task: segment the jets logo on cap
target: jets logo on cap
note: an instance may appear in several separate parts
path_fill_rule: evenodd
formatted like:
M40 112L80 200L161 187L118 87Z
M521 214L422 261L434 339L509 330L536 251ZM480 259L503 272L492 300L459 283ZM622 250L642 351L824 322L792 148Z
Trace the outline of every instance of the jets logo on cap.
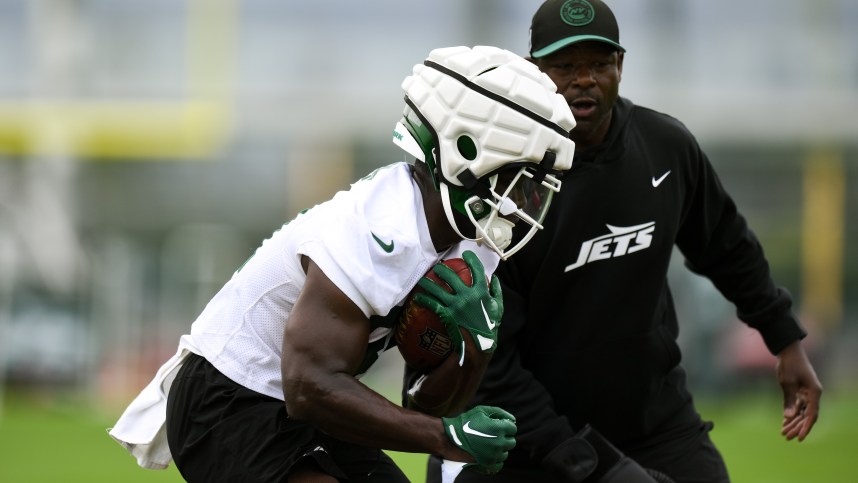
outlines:
M595 17L594 9L590 3L585 0L569 0L563 4L560 10L561 19L566 23L574 27L579 27L587 25L593 21Z

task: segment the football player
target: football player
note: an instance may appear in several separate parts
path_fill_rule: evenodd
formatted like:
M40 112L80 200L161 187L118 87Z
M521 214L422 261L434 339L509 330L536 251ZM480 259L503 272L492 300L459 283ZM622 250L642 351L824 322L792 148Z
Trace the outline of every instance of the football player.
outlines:
M501 408L482 406L464 410L494 349L503 303L498 281L490 276L500 261L521 248L539 227L560 184L559 174L570 167L575 145L568 136L575 123L571 111L548 77L522 57L494 47L454 47L434 50L403 82L406 106L393 140L415 159L378 169L330 199L300 214L269 237L211 300L179 343L178 353L161 367L154 379L130 405L110 432L146 468L163 468L172 460L187 481L408 481L382 449L435 454L485 472L498 472L515 442L516 419ZM391 344L402 303L418 283L429 290L423 304L437 312L457 342L454 356L425 377L425 388L436 391L442 378L447 391L424 397L419 387L412 393L420 411L394 405L358 379ZM476 283L450 296L432 296L432 281L421 277L441 259L463 257ZM434 269L440 278L451 283L456 275L440 266ZM513 240L512 225L530 227L522 238Z

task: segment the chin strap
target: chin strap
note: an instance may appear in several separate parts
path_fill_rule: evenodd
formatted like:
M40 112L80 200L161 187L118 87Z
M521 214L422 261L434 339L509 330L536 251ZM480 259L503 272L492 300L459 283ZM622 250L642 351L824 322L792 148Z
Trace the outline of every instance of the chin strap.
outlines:
M458 235L463 239L475 241L479 241L478 239L467 237L461 233L456 222L453 209L450 200L450 194L448 185L442 182L440 185L441 198L445 213L450 224Z
M505 250L510 244L512 240L514 223L501 217L491 216L483 222L475 222L479 224L479 231L482 231L485 240L491 241L490 246L494 245L493 250L496 246L498 252ZM508 255L504 253L498 253L505 260Z
M470 209L466 207L466 215L474 227L477 237L473 238L465 236L458 227L450 199L449 187L442 182L441 187L442 204L449 222L457 234L463 239L470 240L480 244L485 244L503 259L507 259L509 255L503 252L512 241L514 223L497 215L497 212L490 214L480 221L476 220ZM499 211L509 208L510 203L513 208L510 213L517 211L516 205L506 197L499 207Z

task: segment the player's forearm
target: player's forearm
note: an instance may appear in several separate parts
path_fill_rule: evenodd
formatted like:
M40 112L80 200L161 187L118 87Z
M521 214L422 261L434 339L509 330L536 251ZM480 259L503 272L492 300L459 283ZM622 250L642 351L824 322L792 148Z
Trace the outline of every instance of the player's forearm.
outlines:
M345 441L366 446L397 451L436 454L460 461L471 461L471 457L451 443L447 437L440 419L395 405L349 375L344 374L325 379L315 378L299 383L292 382L284 384L287 389L286 405L290 418L303 421L336 438Z

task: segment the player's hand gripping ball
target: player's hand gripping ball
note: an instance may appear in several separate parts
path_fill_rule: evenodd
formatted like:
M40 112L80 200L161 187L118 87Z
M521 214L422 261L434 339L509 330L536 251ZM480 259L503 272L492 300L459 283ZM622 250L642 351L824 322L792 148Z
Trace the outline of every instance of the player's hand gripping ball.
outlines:
M427 372L441 364L452 352L451 339L440 317L432 310L414 302L414 295L419 292L426 292L417 285L406 300L400 320L396 327L395 338L396 344L406 363L421 372ZM471 287L473 283L470 269L464 260L460 258L452 258L441 262L453 270L465 284ZM452 288L442 280L430 269L425 276L432 280L447 291L452 293Z

